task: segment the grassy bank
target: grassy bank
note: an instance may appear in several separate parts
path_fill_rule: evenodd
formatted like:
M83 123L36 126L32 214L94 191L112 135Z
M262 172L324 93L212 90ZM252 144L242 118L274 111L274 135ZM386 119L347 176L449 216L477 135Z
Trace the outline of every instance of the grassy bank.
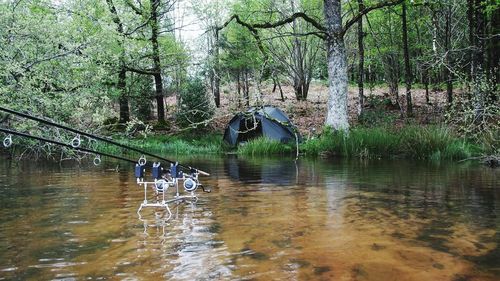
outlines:
M159 154L176 155L211 154L219 154L225 152L225 147L222 141L222 136L218 134L190 135L187 134L183 135L154 135L143 138L132 139L128 138L119 138L115 140L118 142ZM121 154L121 149L115 146L106 144L100 144L98 150L109 153L117 154Z
M301 151L306 154L316 156L321 154L326 155L354 158L399 158L418 159L441 160L454 160L465 159L484 152L484 148L481 146L456 137L448 128L434 126L428 127L407 126L399 129L386 128L382 127L368 128L354 128L348 134L341 132L334 132L327 130L318 138L309 140L301 145Z
M457 137L447 128L435 126L424 127L418 126L408 126L397 129L382 127L365 128L361 127L352 128L349 133L337 132L326 129L320 136L306 140L299 145L301 155L354 158L397 158L439 160L459 160L469 158L487 152L482 146ZM222 140L222 135L218 134L194 135L185 134L176 136L152 136L145 139L122 139L118 141L156 153L175 155L220 154L234 152L243 155L261 156L270 155L293 155L296 151L295 144L284 144L264 138L258 138L240 146L236 149L225 146ZM98 148L111 153L120 153L118 148L106 145Z

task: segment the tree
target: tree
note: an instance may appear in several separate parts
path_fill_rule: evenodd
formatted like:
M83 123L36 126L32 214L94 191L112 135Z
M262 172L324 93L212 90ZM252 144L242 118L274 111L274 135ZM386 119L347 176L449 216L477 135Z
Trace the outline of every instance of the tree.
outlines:
M405 75L406 90L407 112L407 116L412 116L413 112L412 100L411 91L412 76L410 63L410 59L408 43L408 39L407 16L407 8L406 3L404 0L402 3L402 31L403 47L404 53Z
M157 105L157 118L159 122L165 122L164 86L162 76L162 68L159 42L161 39L161 34L172 32L175 28L173 23L166 18L168 14L174 8L175 0L167 0L163 2L160 0L152 0L141 2L140 1L137 7L131 0L126 1L127 6L133 10L144 22L135 29L138 30L149 26L149 32L147 32L147 40L151 45L151 52L147 53L145 56L151 60L151 67L146 69L129 66L126 68L129 70L141 74L153 76L155 85L155 97Z
M363 39L364 35L363 28L363 20L362 18L357 22L358 32L358 54L359 58L358 71L358 96L359 100L358 107L358 115L361 115L363 111L364 103L364 48ZM363 0L358 0L358 12L364 11L364 4Z
M119 103L120 107L119 114L119 123L125 123L130 121L129 102L126 93L126 72L127 72L125 60L124 38L125 34L123 24L119 16L116 8L112 0L106 0L109 10L112 15L113 21L117 25L116 29L120 37L119 41L118 41L120 49L118 77L117 87L119 92Z
M303 21L294 21L263 34L265 45L265 51L269 53L271 58L269 65L275 75L276 73L275 69L279 69L284 72L292 83L295 94L297 100L306 100L309 92L309 86L313 77L313 71L315 68L318 55L324 51L322 47L322 41L316 36L304 36L315 31L313 26L307 22ZM272 0L273 7L278 14L287 16L299 11L309 11L310 17L313 11L319 11L313 16L318 16L321 9L320 1L302 1L292 0L289 2L285 2L281 5L275 4ZM275 84L280 82L277 80Z
M8 48L0 48L0 103L8 107L23 110L54 119L60 122L68 122L75 126L96 129L106 119L111 117L113 113L111 100L115 97L113 91L106 90L114 82L109 78L114 71L109 65L117 65L116 54L110 47L114 42L112 33L100 24L108 19L100 18L106 6L101 3L81 3L77 4L72 1L65 2L65 6L59 6L49 1L9 1L0 3L0 46L8 46ZM29 127L29 122L19 122L20 127Z
M325 26L322 25L317 19L310 17L305 13L301 12L295 13L287 18L272 22L254 23L250 23L243 20L237 15L233 15L225 24L219 27L221 29L228 25L233 20L250 30L254 35L258 36L258 29L264 29L275 28L292 22L299 18L308 22L318 30L315 35L325 40L326 44L328 67L329 100L327 106L327 115L325 124L336 130L343 130L347 131L349 129L347 100L347 88L348 82L347 71L346 52L344 40L344 36L347 30L363 16L373 10L388 6L400 4L401 0L382 2L366 8L355 15L343 25L342 20L341 4L340 0L324 0L324 4L323 8L324 12Z

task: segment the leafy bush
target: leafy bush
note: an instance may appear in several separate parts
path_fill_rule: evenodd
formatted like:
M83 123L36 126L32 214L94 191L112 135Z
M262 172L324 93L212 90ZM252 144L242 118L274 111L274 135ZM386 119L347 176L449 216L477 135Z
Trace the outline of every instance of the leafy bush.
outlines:
M182 89L180 96L180 106L177 115L178 124L184 127L197 128L203 127L208 125L208 123L215 112L213 104L207 92L207 90L201 79L197 78L192 78L187 81Z
M500 98L500 94L494 81L485 77L481 77L469 84L467 88L471 91L466 95L456 96L453 104L446 114L446 122L462 137L484 145L487 153L500 154L500 105L498 101Z

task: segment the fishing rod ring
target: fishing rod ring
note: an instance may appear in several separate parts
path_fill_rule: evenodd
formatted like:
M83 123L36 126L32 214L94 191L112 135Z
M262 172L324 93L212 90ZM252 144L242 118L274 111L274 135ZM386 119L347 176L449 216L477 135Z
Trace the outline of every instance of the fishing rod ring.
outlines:
M81 139L79 134L78 134L72 139L71 144L71 145L73 148L77 148L80 147L81 143Z
M96 155L93 161L93 163L96 167L97 166L101 164L101 159L100 155Z
M5 148L7 148L11 146L13 142L12 141L12 135L10 134L3 140L3 144Z
M143 155L139 158L138 163L141 167L142 166L146 165L147 161L145 156Z

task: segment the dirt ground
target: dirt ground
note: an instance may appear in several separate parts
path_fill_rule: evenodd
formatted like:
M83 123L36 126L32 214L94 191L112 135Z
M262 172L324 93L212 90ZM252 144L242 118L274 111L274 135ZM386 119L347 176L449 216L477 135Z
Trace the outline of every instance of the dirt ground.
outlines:
M262 95L258 97L256 87L250 87L250 106L259 105L273 105L283 110L304 136L317 132L322 128L326 118L326 105L328 97L328 87L320 82L312 82L310 88L307 101L297 101L291 85L282 85L285 101L281 101L279 90L272 92L273 85L263 85L261 89ZM412 122L420 124L435 123L441 121L446 103L446 92L438 90L430 90L430 104L425 103L425 89L413 89L411 93L414 106L414 115ZM213 121L210 125L213 129L222 132L231 118L238 112L246 110L246 106L242 97L238 99L237 90L234 84L222 86L221 97L221 107L217 109ZM396 97L389 97L388 88L378 87L370 89L366 87L364 91L365 99L380 100L386 100L384 109L388 115L393 116L393 126L401 126L406 120L401 117L403 113L396 105ZM349 87L349 117L351 126L360 122L357 115L358 97L358 87ZM399 88L399 102L402 108L406 109L406 96L404 87ZM174 97L169 97L166 102L170 106L174 106L176 102ZM367 102L365 107L367 111L373 110L373 103Z

